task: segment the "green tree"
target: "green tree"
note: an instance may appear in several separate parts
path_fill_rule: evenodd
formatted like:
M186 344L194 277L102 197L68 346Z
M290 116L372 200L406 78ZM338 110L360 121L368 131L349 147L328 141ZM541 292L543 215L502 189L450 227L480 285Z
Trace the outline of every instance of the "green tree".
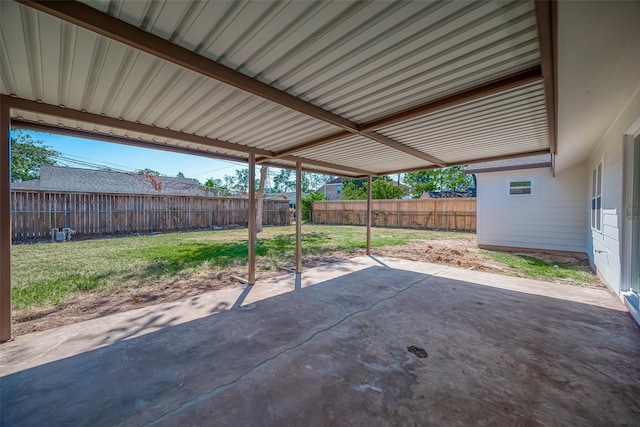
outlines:
M231 196L232 194L228 187L221 181L223 180L210 178L204 183L205 190L208 195L219 197Z
M411 190L411 194L413 198L420 198L423 193L429 191L459 191L467 189L473 186L473 180L472 176L466 174L464 166L456 166L454 167L419 171L406 173L403 180L405 184L409 186Z
M42 165L56 165L56 158L60 153L45 145L43 140L36 140L30 135L19 130L12 135L10 140L11 152L11 182L16 182L37 179L40 177L40 169Z
M136 173L139 175L152 176L160 176L161 174L160 172L149 168L143 168L145 169L140 169L136 170Z
M301 206L302 214L301 216L303 221L306 221L310 220L311 216L313 202L318 201L326 199L323 193L318 192L314 192L302 197L301 202Z
M184 176L183 171L182 173L181 171L177 173L176 177L181 178L185 178L185 174Z
M372 199L376 200L391 199L399 199L403 197L403 192L402 188L395 184L389 177L384 176L382 177L375 177L372 181ZM343 179L342 199L347 200L367 200L368 183L366 179Z
M295 177L296 176L292 177L292 170L282 169L273 179L273 190L278 193L284 193L294 191L296 187Z
M367 192L366 187L367 179L356 179L342 178L342 182L341 199L348 200L361 200L367 198Z

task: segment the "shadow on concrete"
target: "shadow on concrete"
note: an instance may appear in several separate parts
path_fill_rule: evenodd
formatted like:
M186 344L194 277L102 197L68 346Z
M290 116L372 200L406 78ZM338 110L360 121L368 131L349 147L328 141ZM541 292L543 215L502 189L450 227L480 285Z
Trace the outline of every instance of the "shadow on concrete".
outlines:
M231 425L345 425L477 424L633 425L640 413L640 332L628 313L590 305L407 271L375 266L316 285L257 302L252 311L231 310L114 343L100 348L2 377L0 425L140 425L156 421L162 425ZM410 345L424 348L429 357L419 359L406 350Z
M254 285L248 284L246 284L242 292L232 306L232 309L236 309L240 308L249 294L253 288Z
M388 265L383 262L378 258L372 255L367 256L381 266L385 268L390 268Z

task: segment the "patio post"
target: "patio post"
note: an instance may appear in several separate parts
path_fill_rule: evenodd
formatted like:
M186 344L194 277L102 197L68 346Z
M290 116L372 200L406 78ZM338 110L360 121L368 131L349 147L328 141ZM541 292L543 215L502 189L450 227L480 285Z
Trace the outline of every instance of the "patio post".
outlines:
M10 170L11 156L10 131L10 112L9 105L3 103L0 107L0 342L10 340L12 336L11 331L11 218L10 193L10 184L11 174Z
M302 184L302 167L300 162L297 162L296 165L296 273L301 274L302 253L301 242L302 220L302 213L301 206L302 192L301 188Z
M371 254L371 233L372 211L372 176L368 176L367 199L367 220L366 243L366 254L369 255Z
M255 285L256 259L255 249L256 231L256 211L255 188L255 154L251 153L249 155L248 192L248 259L248 285Z

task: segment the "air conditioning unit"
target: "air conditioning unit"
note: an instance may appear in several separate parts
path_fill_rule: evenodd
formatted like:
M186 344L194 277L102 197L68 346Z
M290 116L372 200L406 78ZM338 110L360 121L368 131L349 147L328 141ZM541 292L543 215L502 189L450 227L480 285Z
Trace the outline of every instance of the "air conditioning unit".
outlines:
M72 239L72 235L76 233L76 231L72 229L68 228L64 228L61 230L58 228L52 228L51 231L52 242L62 242L66 240L70 241Z

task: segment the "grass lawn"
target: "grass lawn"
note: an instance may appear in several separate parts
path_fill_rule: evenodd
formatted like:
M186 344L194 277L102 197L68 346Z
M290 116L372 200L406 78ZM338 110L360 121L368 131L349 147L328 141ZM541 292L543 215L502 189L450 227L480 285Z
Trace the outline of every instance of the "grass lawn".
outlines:
M88 293L103 296L127 289L137 292L138 288L148 287L174 289L178 279L211 284L233 273L243 272L248 260L246 229L229 230L175 233L94 240L16 245L12 249L12 304L14 309L25 311L53 306ZM587 266L553 261L547 262L531 256L478 250L475 244L475 235L468 233L442 232L433 231L375 228L372 234L372 245L385 255L464 267L477 266L486 271L544 280L569 279L577 284L589 286L598 282ZM312 257L316 256L317 262L329 262L365 252L365 227L349 226L305 225L303 229L303 255L313 265ZM265 228L257 241L257 267L259 272L272 271L285 267L292 268L295 260L295 226Z
M207 271L247 265L247 229L230 230L176 233L69 242L16 245L12 247L12 303L15 310L61 303L70 296L84 292L110 292L123 287L138 287L179 275L188 276ZM303 229L303 254L307 256L339 252L354 253L361 252L365 247L365 228L348 226L325 226L305 225ZM258 271L266 271L292 265L295 259L295 226L285 227L269 227L259 234L257 250ZM372 246L377 247L411 244L429 240L467 238L470 234L415 230L377 229L372 238Z
M490 251L480 251L483 255L508 267L507 274L522 277L540 280L569 279L577 283L586 284L599 283L597 277L590 271L586 267L581 269L570 263L558 261L546 261L529 255Z

